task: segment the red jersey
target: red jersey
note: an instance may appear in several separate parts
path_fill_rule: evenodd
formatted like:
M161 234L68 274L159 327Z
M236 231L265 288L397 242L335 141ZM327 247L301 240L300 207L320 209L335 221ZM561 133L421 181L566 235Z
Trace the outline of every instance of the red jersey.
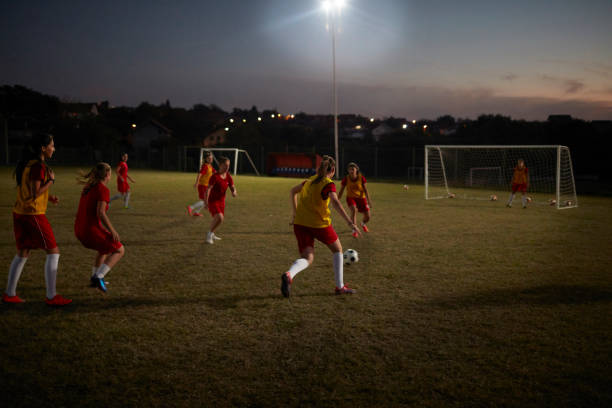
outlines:
M527 167L523 167L521 170L518 166L514 168L512 183L517 184L527 184L528 180L528 171Z
M118 171L117 169L118 175L119 177L120 175L123 179L123 181L127 182L127 180L128 166L126 162L122 161L121 161L118 166Z
M210 191L208 200L210 204L210 202L221 201L225 202L225 195L228 187L234 187L233 179L228 171L225 178L221 178L220 173L216 173L212 175L209 181L209 185Z
M88 185L84 188L81 196L75 222L75 232L77 236L81 235L92 228L104 228L98 215L97 208L99 200L106 202L106 210L108 210L108 205L110 198L109 189L102 183L98 183L90 187Z

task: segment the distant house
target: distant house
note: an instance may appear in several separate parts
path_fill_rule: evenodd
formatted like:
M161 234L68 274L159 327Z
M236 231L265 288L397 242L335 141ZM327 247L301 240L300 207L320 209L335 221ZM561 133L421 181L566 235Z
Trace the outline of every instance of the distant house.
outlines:
M226 139L226 132L222 127L212 132L206 136L202 140L202 147L213 147L219 145L224 144Z
M152 144L163 144L172 138L172 131L154 119L152 119L142 124L136 125L130 139L131 144L133 148L148 148L152 146Z
M372 130L372 134L374 138L378 143L382 137L383 136L391 133L395 130L388 125L384 123L376 127Z
M76 119L80 119L87 116L98 116L99 114L98 103L63 103L63 116Z

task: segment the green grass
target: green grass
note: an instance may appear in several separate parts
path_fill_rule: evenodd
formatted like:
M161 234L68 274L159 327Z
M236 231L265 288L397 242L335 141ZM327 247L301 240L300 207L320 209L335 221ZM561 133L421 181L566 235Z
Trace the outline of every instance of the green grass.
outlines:
M369 183L373 204L371 234L355 241L343 222L333 214L343 247L357 249L361 262L345 269L345 281L359 292L355 296L338 297L333 294L334 283L329 250L317 243L314 264L295 279L290 300L280 297L280 276L298 256L290 222L289 190L297 179L236 177L238 198L227 197L226 220L217 234L224 238L213 246L203 244L210 218L188 218L184 206L194 201L193 174L133 170L132 210L111 207L109 214L126 247L126 255L108 275L109 291L106 295L87 287L94 253L82 247L72 233L80 189L73 180L77 169L59 169L53 192L61 197L60 205L47 211L61 251L58 292L75 300L72 306L56 310L44 306L44 251L32 252L17 290L28 302L15 308L0 304L0 406L27 406L401 406L610 406L612 402L612 255L612 198L579 197L580 208L562 211L546 206L504 208L504 201L424 200L421 185L404 190L401 183ZM0 265L5 265L0 284L4 285L9 264L15 253L11 210L15 195L10 169L0 169Z

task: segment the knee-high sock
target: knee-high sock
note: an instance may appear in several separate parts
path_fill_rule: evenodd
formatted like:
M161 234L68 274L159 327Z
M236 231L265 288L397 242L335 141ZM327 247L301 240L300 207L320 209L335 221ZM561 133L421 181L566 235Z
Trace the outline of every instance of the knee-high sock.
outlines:
M92 277L95 277L96 275L96 274L98 267L94 266L92 268Z
M98 268L95 275L99 278L104 278L106 274L110 271L111 268L107 265L104 263L102 263Z
M511 204L514 198L515 194L516 193L511 193L508 201L508 204Z
M130 195L131 193L129 191L125 194L124 199L124 206L127 208L129 205Z
M201 199L190 206L190 208L194 211L198 211L202 209L204 205L204 203Z
M343 252L334 252L333 255L333 265L334 273L335 277L336 287L341 288L344 286L343 277Z
M56 281L57 275L58 265L60 254L47 254L44 268L45 270L45 278L47 298L52 299L56 294Z
M16 287L25 264L28 258L26 257L22 258L16 255L15 256L10 266L7 285L6 292L7 296L16 296Z
M111 197L110 199L111 203L112 201L123 197L123 195L119 193L120 194L117 194Z
M309 265L308 261L304 258L299 258L292 264L288 271L290 275L291 279L292 279L300 272L308 267Z
M524 194L522 197L522 206L525 207L526 207L527 203L527 198Z

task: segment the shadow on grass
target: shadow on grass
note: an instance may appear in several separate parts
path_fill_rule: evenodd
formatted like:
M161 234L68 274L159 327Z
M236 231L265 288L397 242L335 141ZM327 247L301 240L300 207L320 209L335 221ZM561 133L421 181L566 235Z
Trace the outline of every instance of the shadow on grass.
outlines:
M426 304L432 306L446 309L477 308L488 306L537 305L577 305L593 303L605 303L612 302L612 289L584 286L545 285L529 288L501 289L473 293L460 296L451 296L432 300Z

